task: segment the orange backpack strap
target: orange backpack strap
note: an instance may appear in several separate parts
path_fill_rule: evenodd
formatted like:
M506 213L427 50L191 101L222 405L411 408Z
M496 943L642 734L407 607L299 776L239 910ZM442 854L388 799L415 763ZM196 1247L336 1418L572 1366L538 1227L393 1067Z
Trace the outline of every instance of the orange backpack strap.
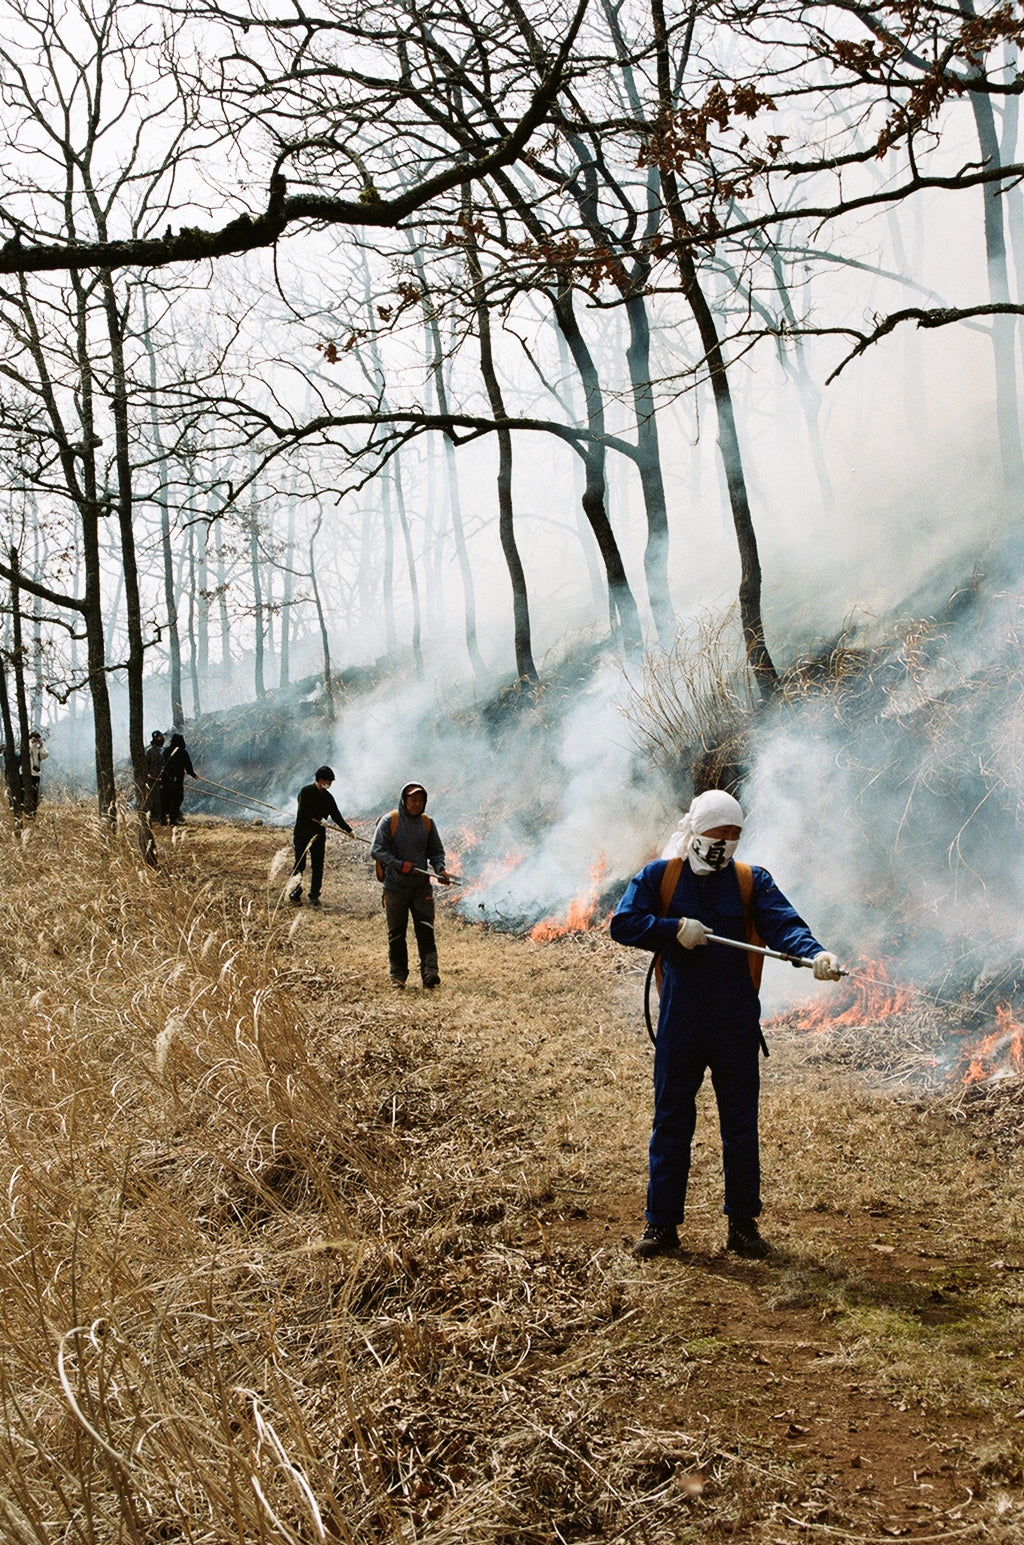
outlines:
M764 942L758 933L752 917L753 875L750 865L736 862L735 867L743 910L746 942L761 946ZM663 876L659 894L659 916L666 917L681 874L683 860L676 858L669 861ZM763 970L764 957L752 954L748 957L751 977L755 991L759 991ZM661 956L659 952L655 964L655 978L660 992L662 973Z
M668 860L662 879L659 892L659 916L664 917L668 915L672 899L681 876L683 860L679 857ZM660 993L663 972L662 963L662 955L659 950L654 959L654 969L657 986Z
M752 917L753 875L750 865L736 862L734 866L738 881L743 909L745 938L747 943L763 947L764 941L758 933ZM752 954L748 958L751 977L755 991L759 993L763 969L764 957Z
M764 943L755 926L752 915L753 875L751 866L735 862L735 866L743 910L746 942L760 946ZM659 893L659 916L666 916L681 874L683 860L673 858L666 866ZM752 954L748 957L751 977L755 992L759 993L764 957ZM660 995L662 979L662 955L659 951L653 958L652 967ZM649 1036L656 1043L649 1011L649 973L645 993L645 1014ZM762 1053L767 1057L770 1051L759 1026L758 1033Z
M396 809L390 812L390 838L393 839L397 829L399 814L398 810ZM376 877L379 882L383 882L385 878L385 872L383 866L379 859L375 861L375 869Z

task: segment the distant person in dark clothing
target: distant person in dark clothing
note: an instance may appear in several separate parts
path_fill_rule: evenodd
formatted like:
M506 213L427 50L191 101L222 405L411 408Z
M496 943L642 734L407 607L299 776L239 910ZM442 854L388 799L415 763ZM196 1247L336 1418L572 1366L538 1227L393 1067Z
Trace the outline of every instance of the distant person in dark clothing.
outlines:
M445 869L445 851L433 821L424 813L428 795L422 785L410 783L403 788L398 809L379 819L371 851L384 887L382 900L387 926L390 981L395 988L404 989L408 974L407 922L412 917L423 986L431 990L440 984L434 924L435 906L430 884L428 864L434 869L441 884L451 884Z
M182 808L184 779L186 774L193 778L197 777L183 737L179 732L173 732L169 744L164 750L161 769L160 798L163 824L178 825L185 823Z
M33 811L39 807L42 760L47 759L49 754L44 745L40 731L32 731L28 738L29 765L28 798L25 803L27 810Z
M165 737L160 730L152 732L150 745L146 748L145 757L147 783L145 807L148 811L152 822L159 822L161 818L161 780Z
M314 782L300 789L293 833L295 864L292 874L295 881L289 892L289 900L297 906L302 904L302 889L299 877L304 873L308 856L310 864L309 904L319 908L322 887L326 841L326 821L330 820L345 833L352 835L352 828L341 813L330 791L336 775L328 765L317 768Z

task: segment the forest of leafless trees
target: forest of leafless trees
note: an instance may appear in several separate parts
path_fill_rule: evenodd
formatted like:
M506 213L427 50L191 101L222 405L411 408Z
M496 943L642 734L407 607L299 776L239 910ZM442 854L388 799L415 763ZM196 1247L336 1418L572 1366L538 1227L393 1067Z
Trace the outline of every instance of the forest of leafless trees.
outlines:
M116 764L129 754L141 788L149 701L183 724L217 701L255 697L316 670L329 690L338 664L383 655L421 673L439 652L478 679L534 683L559 628L589 629L625 652L673 644L714 532L729 539L710 588L734 597L755 693L770 699L791 641L771 628L761 559L802 541L800 508L815 508L821 556L859 514L837 491L829 436L870 437L869 407L839 430L829 404L864 370L901 375L885 429L910 470L926 448L921 377L942 334L967 339L951 380L994 501L1011 513L1024 481L1019 396L1024 240L1018 124L1024 15L1017 4L833 3L631 0L404 0L259 3L3 0L0 238L0 472L5 490L0 578L3 586L2 715L9 774L30 726L89 711L100 809L113 806ZM782 501L757 459L787 467Z

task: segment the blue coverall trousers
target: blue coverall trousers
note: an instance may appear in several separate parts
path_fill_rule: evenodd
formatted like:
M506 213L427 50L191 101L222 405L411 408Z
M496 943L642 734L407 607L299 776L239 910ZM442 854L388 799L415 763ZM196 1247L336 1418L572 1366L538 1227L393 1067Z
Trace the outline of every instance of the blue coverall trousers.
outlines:
M724 1212L730 1217L753 1218L761 1213L758 1125L760 1026L756 1023L701 1029L666 1022L659 1025L654 1067L655 1113L649 1151L649 1176L646 1216L651 1223L667 1227L683 1222L693 1136L696 1123L696 1096L709 1069L719 1114L725 1188Z

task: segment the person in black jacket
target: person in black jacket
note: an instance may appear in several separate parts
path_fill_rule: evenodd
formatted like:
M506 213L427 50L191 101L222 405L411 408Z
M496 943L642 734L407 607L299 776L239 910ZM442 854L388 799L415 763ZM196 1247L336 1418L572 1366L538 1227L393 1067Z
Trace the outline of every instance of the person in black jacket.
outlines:
M162 817L161 792L162 769L165 740L164 733L158 730L152 732L150 745L146 749L145 755L147 786L146 803L144 808L148 809L151 822L158 823Z
M292 874L295 881L289 892L289 899L295 906L302 905L302 889L299 877L304 873L308 856L310 863L310 905L319 907L323 876L326 841L325 823L328 819L350 836L352 828L341 813L330 791L335 775L330 766L324 765L317 769L314 782L300 789L293 833L295 864Z
M174 731L169 743L163 754L160 789L160 798L163 823L173 825L185 824L182 809L184 779L186 774L193 778L197 777L182 734Z

